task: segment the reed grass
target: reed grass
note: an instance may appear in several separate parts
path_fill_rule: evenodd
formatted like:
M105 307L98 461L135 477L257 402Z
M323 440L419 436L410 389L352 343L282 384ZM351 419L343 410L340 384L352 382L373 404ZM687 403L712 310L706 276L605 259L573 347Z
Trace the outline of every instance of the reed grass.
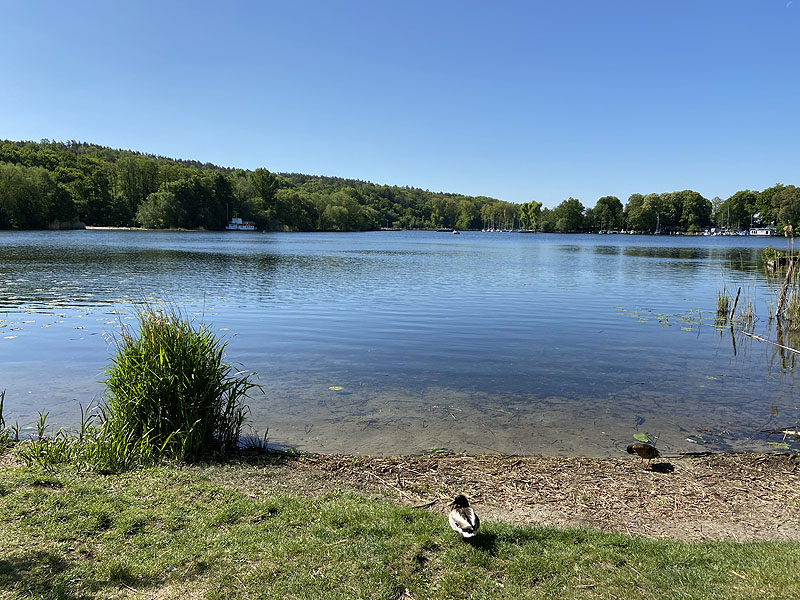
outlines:
M5 397L5 389L0 392L0 453L4 452L9 447L12 445L11 432L7 429L3 413Z
M795 277L791 287L787 301L785 305L785 310L784 315L788 323L788 329L795 331L800 330L800 286L797 277Z
M258 386L252 380L253 374L235 370L223 360L227 342L218 339L208 327L201 325L196 328L175 309L164 312L147 307L139 312L137 333L125 328L116 341L116 352L107 371L105 404L103 408L103 422L109 426L111 436L119 443L130 443L145 437L161 453L165 452L183 460L193 460L209 454L224 452L237 446L249 407L244 403L250 391Z
M81 422L76 430L59 428L53 435L48 435L49 424L47 423L48 413L40 412L36 427L36 438L19 444L16 449L16 454L30 467L36 466L52 471L64 465L68 465L78 471L92 470L103 473L116 473L157 464L165 448L155 447L148 433L138 438L131 434L120 436L118 428L107 419L103 406L90 406L85 409L81 408Z
M16 453L30 466L36 465L49 470L66 463L80 470L118 472L155 464L163 457L191 460L224 453L238 446L244 422L250 408L244 403L251 390L260 387L252 381L254 374L234 370L224 359L225 342L219 339L206 326L195 327L176 310L167 313L147 308L138 313L138 331L125 328L115 340L115 354L107 371L106 393L102 404L82 407L79 427L74 430L60 429L49 436L48 412L39 412L35 439L21 443Z
M743 328L748 329L752 328L756 320L756 315L754 305L752 300L748 298L748 299L743 309L740 309L739 319Z
M717 299L717 320L723 322L727 321L730 308L731 298L727 292L727 288L724 288L718 292Z

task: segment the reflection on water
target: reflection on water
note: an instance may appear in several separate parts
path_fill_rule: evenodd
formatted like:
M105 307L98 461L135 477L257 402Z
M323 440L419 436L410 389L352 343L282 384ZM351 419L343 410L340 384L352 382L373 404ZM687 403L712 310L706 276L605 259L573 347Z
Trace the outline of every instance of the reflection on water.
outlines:
M253 425L273 441L312 450L391 454L445 447L456 451L602 455L618 453L638 431L657 436L664 451L771 448L761 430L780 428L798 421L793 353L715 324L717 291L741 288L760 318L752 327L757 335L796 348L795 334L777 330L767 318L773 288L758 264L767 240L733 238L486 234L465 232L460 236L423 232L340 234L240 234L83 231L0 233L0 389L6 388L6 419L32 425L39 409L49 410L55 423L75 423L79 405L98 398L111 351L103 334L117 330L139 300L170 301L230 338L228 358L258 372L266 395L253 399Z

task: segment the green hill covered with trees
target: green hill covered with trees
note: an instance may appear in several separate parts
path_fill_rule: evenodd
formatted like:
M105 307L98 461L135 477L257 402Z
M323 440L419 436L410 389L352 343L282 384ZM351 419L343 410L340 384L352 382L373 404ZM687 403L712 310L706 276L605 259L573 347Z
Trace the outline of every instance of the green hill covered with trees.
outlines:
M150 228L222 229L232 216L254 221L261 230L352 231L386 228L448 228L467 229L523 227L528 229L569 232L624 229L646 232L696 231L712 226L743 228L753 224L800 225L800 188L777 185L760 192L743 190L726 199L710 201L691 190L657 194L632 194L625 206L614 196L602 197L589 209L572 197L550 210L537 201L515 204L488 197L433 192L416 188L382 185L356 180L291 173L279 174L263 169L243 170L104 147L76 141L60 142L45 140L38 142L0 141L0 229L41 229L79 222L92 226L138 226Z
M151 228L192 228L223 229L228 218L237 217L255 221L260 229L320 230L345 231L377 229L381 227L419 228L436 227L480 228L487 206L505 213L510 221L518 206L489 198L430 192L416 188L378 185L362 181L295 174L276 174L262 168L250 171L113 149L75 141L63 143L44 140L40 143L0 141L0 229L41 229L56 223L78 221L95 226L141 226Z

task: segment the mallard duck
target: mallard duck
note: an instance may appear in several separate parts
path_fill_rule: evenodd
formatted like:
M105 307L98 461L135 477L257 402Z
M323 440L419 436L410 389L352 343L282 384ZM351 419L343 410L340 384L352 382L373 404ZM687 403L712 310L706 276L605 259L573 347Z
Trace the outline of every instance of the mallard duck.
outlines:
M467 499L463 494L458 494L450 505L451 509L448 519L452 529L461 535L463 539L474 537L480 525L480 521L474 510L470 507Z
M641 458L642 464L645 458L648 460L648 464L655 458L659 458L660 454L657 448L651 444L640 442L635 442L627 446L627 453L632 454L638 454Z

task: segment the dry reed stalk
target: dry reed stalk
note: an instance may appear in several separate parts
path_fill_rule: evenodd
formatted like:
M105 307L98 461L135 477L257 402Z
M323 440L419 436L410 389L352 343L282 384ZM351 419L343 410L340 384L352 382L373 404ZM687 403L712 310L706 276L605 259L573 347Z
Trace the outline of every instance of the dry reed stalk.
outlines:
M793 259L789 264L784 282L781 287L778 304L776 309L775 316L776 318L780 318L783 312L783 308L786 300L789 289L793 282L796 262Z

